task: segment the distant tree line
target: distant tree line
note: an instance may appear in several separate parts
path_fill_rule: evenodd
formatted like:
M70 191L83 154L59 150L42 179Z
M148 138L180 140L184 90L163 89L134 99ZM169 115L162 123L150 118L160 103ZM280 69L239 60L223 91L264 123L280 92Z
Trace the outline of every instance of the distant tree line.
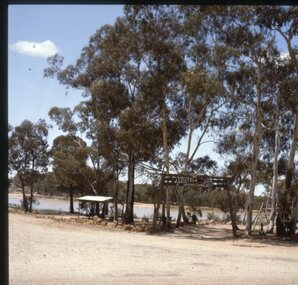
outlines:
M163 201L163 211L169 216L169 203L171 199L179 204L178 226L181 218L187 223L184 207L192 190L187 187L168 188L158 192L158 178L161 173L188 173L233 175L234 180L231 191L231 196L234 213L241 206L247 211L246 232L250 235L252 228L252 210L255 206L255 187L262 183L272 200L271 223L267 231L272 231L274 220L277 215L277 235L294 234L298 215L297 172L295 167L298 133L298 58L297 54L298 8L294 6L260 6L126 5L124 9L124 16L118 18L113 25L105 25L99 28L82 51L80 56L74 64L63 66L63 56L57 54L48 59L49 67L44 70L44 77L54 78L68 88L82 90L82 102L73 108L53 107L49 112L50 117L65 134L55 139L51 150L47 150L47 126L43 120L36 124L26 121L10 131L10 170L19 176L23 190L26 185L33 187L37 178L45 172L50 159L55 179L61 189L67 189L72 201L74 189L81 189L97 195L113 194L116 209L121 187L120 176L126 175L125 196L126 208L124 223L133 223L133 207L136 196L135 176L140 174L152 180L153 202ZM216 150L225 162L225 168L221 169L207 156L200 156L201 145L207 142L208 134L216 144ZM186 150L174 157L173 150L183 138L186 142ZM277 38L282 40L287 50L283 51L278 44ZM29 210L26 200L24 193L24 208ZM115 220L119 216L115 210ZM191 193L191 197L200 196Z

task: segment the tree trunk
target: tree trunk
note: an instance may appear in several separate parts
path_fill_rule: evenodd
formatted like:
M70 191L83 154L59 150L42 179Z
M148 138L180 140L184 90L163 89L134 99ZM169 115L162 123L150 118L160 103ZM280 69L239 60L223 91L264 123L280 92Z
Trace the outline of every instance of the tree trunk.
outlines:
M32 212L33 199L33 195L34 183L32 180L34 180L33 176L32 178L31 176L30 182L31 182L30 185L31 183L30 188L30 200L29 211ZM32 166L32 177L33 175L34 176L33 172L34 173L35 164L35 160L33 157Z
M117 221L118 219L118 178L117 176L119 175L115 175L115 172L114 175L113 180L114 196L114 220Z
M72 186L69 190L70 198L70 213L74 213L73 197L74 192Z
M260 88L261 82L261 77L260 72L259 70L258 78L256 86L257 91L256 92L257 97L256 108L256 116L255 129L253 141L253 151L251 167L251 177L249 191L248 196L247 211L246 230L246 234L250 235L251 234L252 226L252 218L253 202L256 180L256 176L258 159L259 151L259 145L261 134L261 101L260 103L261 92Z
M29 211L32 212L33 198L33 192L34 186L33 183L30 187L30 199L29 203L30 203L29 207Z
M234 205L232 197L230 192L230 188L231 187L227 188L227 191L229 203L229 208L231 220L233 236L233 238L237 238L237 229L236 214L235 205Z
M234 213L235 221L236 225L236 229L239 230L239 228L237 224L237 214L239 207L238 208L239 200L239 195L241 187L240 189L240 187L242 186L238 187L239 188L235 190L235 195L234 200L231 201L233 201ZM230 185L229 186L230 188Z
M190 222L188 219L188 218L185 212L184 201L184 196L183 194L182 199L181 212L183 219L183 223L185 224L189 224Z
M251 234L252 226L252 218L253 202L255 186L256 178L257 158L258 151L254 145L253 155L253 159L251 173L251 178L249 191L247 199L248 199L247 208L246 230L246 234L250 235Z
M293 215L292 213L293 219L292 229L291 233L294 234L295 234L296 230L296 226L298 221L298 202L297 191L296 194L295 201L293 201Z
M176 228L179 228L181 224L181 214L182 212L180 198L179 191L177 188L176 193L176 194L178 202L178 214L176 222Z
M125 208L125 204L123 201L122 205L122 209L121 216L122 223L124 223L124 215L125 211L124 213Z
M165 205L164 196L165 196L163 192L163 197L162 208L162 212L161 217L163 226L165 227L166 223L166 218L165 209ZM165 193L164 189L163 190Z
M162 200L163 192L163 184L161 184L157 194L156 197L156 201L155 205L153 218L152 233L156 232L156 226L159 213L160 204Z
M129 155L128 177L127 201L126 205L126 209L124 217L124 223L127 224L132 224L134 221L133 213L134 197L134 175L135 165L134 154L132 150Z
M167 204L166 211L167 214L166 219L166 225L167 229L169 229L171 225L170 209L170 198L169 187L166 187L166 199L167 203L165 204Z
M298 131L298 107L296 110L293 134L291 146L290 153L287 165L287 169L286 173L284 191L281 193L279 201L279 209L277 221L277 236L284 236L288 235L289 236L295 233L296 227L297 214L295 210L296 205L297 201L297 193L291 193L291 187L294 169L294 165L295 155L297 149Z
M182 189L182 191L180 195L180 203L179 208L180 206L181 215L183 219L183 223L185 224L189 224L189 221L187 216L185 212L184 202L185 186L183 186Z
M25 194L25 186L23 181L23 177L22 179L20 175L20 177L21 184L23 199L23 205L25 212L28 212L29 208L28 210L28 203L27 198Z
M178 210L178 214L176 222L176 228L179 228L181 225L181 208L179 203Z
M192 101L190 101L188 111L189 128L189 132L187 144L187 148L184 163L184 167L183 174L187 174L187 169L191 160L192 160L199 147L199 143L198 143L196 148L191 157L189 159L193 133L194 131L193 122L191 116ZM183 222L184 224L188 224L189 222L188 218L185 213L184 200L185 188L184 184L182 190L181 194L178 193L179 197L179 213L178 211L179 220L179 222L177 218L176 227L179 227L181 220L181 215L183 218ZM200 116L200 120L197 121L199 122L202 118L202 114ZM200 113L203 114L203 113L204 112Z
M166 107L164 102L162 109L162 126L163 138L164 158L164 164L166 171L167 175L169 172L169 158L168 141L168 137L167 122ZM166 189L166 205L167 211L166 226L167 230L169 228L170 210L169 190L167 186Z
M280 150L280 133L278 124L276 128L275 141L275 150L274 155L273 174L272 186L271 195L271 210L269 220L269 224L266 231L268 233L273 233L274 229L274 224L276 213L276 201L277 191L278 171L278 157Z

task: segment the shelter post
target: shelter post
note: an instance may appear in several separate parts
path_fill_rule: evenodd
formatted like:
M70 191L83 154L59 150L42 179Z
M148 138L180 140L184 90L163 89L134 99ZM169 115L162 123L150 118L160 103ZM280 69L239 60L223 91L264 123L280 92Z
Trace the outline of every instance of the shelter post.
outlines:
M98 217L99 215L99 202L96 202L96 211L95 212Z

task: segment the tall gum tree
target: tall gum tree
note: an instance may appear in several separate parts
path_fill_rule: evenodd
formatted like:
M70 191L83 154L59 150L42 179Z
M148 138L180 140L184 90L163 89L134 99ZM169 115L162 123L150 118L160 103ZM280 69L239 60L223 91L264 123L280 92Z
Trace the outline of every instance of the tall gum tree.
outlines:
M125 15L131 25L139 33L140 48L142 52L142 62L144 67L141 88L141 94L144 103L148 104L153 112L160 114L159 124L162 132L163 150L163 173L170 173L170 150L175 144L173 139L183 135L184 131L182 124L178 120L178 114L181 109L181 95L179 85L181 84L180 75L185 68L182 46L176 39L177 31L175 28L176 22L176 16L172 6L159 6L155 5L149 6L135 5L125 7ZM169 222L170 211L169 204L169 189L165 189L165 195L167 207L167 219L166 226ZM154 221L155 226L159 205L159 201L155 210ZM160 190L161 196L164 191L163 186Z
M250 183L247 205L247 210L246 233L251 234L253 201L256 182L257 182L257 164L261 156L260 147L263 133L262 124L264 119L265 109L264 107L276 94L274 78L275 73L271 71L279 54L273 37L267 35L260 30L256 23L256 18L253 7L236 6L228 6L219 13L218 17L211 16L214 20L214 31L217 35L218 53L222 61L220 73L230 102L225 106L228 111L221 119L222 126L221 130L227 129L229 119L233 129L237 128L238 133L244 130L246 133L250 133L251 140Z
M82 140L75 140L75 143L77 143L78 147L85 148L84 152L85 151L88 155L88 157L91 162L91 167L87 167L81 170L81 174L84 178L85 183L90 192L96 195L103 194L104 184L105 173L102 169L102 156L98 153L98 149L93 147L94 142L91 138L92 144L89 148ZM82 128L83 121L76 122L74 119L76 113L75 111L78 106L76 106L73 111L69 108L64 108L52 107L49 112L50 119L55 122L59 129L63 131L65 135L69 135L75 138L79 130L83 129ZM90 139L90 135L86 137Z
M128 171L127 204L129 204L126 223L133 223L133 196L134 170L136 163L136 157L140 157L138 150L135 144L131 144L131 138L125 142L121 126L121 122L127 113L134 113L135 107L135 101L140 93L140 83L143 79L142 62L143 58L139 46L141 42L138 32L128 25L123 18L119 18L113 26L102 26L90 39L89 45L84 48L80 57L75 64L62 69L63 62L61 57L57 55L49 59L50 67L45 70L45 76L51 77L55 77L63 84L70 87L82 89L86 100L76 107L76 112L81 120L80 127L94 143L92 147L97 148L99 152L109 163L112 169L114 179L118 180L121 168L119 159L127 157ZM136 138L139 133L133 133L134 125L132 121L130 126L123 131L130 133ZM117 210L117 188L118 182L114 181L115 207ZM146 138L152 141L154 137ZM150 127L148 124L144 128Z
M223 27L229 26L229 10L227 7L213 6L180 6L179 11L182 17L181 33L185 44L186 55L188 66L188 71L184 73L183 80L184 78L186 101L185 108L188 114L188 120L186 124L187 132L187 144L183 172L186 172L197 152L206 134L211 128L221 131L222 117L221 113L225 110L225 106L228 101L230 95L226 89L225 77L226 63L233 55L234 51L230 46L222 41L222 37ZM191 146L193 142L194 131L200 129L201 133L195 144L194 151L190 153ZM181 208L183 213L183 206Z
M40 119L36 124L28 120L23 121L20 125L14 128L11 128L9 138L9 171L16 174L19 177L21 185L23 198L23 206L25 211L32 211L32 206L34 199L33 195L34 191L34 186L43 173L47 171L49 160L49 155L47 138L49 125L47 125L45 121ZM26 185L30 187L29 205L25 189Z
M290 92L297 89L298 65L297 47L298 25L298 8L294 6L287 7L283 6L265 6L263 7L257 7L256 10L258 14L258 21L261 27L265 29L269 33L277 33L286 43L288 54L294 73L291 78L289 85L293 85L283 94L286 101L290 97L297 96L297 93ZM298 129L298 106L297 102L291 102L291 106L293 117L293 122L291 144L288 156L287 171L286 173L284 187L282 196L279 202L279 209L277 223L277 235L282 236L295 234L296 222L298 215L298 194L292 187L294 168L295 155L297 151ZM297 86L294 89L293 86Z
M122 145L123 151L130 156L128 172L131 176L128 187L130 188L127 194L128 198L127 209L125 213L125 221L128 222L133 220L133 210L132 206L134 199L134 176L130 171L130 169L134 171L136 165L142 163L149 162L153 162L162 145L161 133L158 125L155 121L155 116L152 117L148 110L149 106L143 104L137 98L132 107L123 111L120 117L119 126L120 124L119 140ZM129 155L129 154L133 152L133 156Z
M45 76L50 77L56 77L60 83L72 88L81 89L86 100L76 107L76 112L81 120L80 124L80 128L92 142L92 161L95 166L100 164L100 156L104 157L109 163L112 169L114 180L118 180L120 171L119 148L116 148L117 142L114 135L117 131L120 112L130 105L133 98L129 92L129 87L126 79L127 73L125 73L128 67L128 48L126 42L128 38L124 24L119 20L114 26L106 25L100 28L94 35L90 37L89 45L85 47L76 63L63 69L63 58L57 55L49 59L50 67L45 70ZM115 196L115 213L117 216L117 189L118 181L114 181L113 185ZM111 150L111 144L115 147ZM104 140L109 139L107 144ZM120 33L121 37L117 37Z
M84 178L82 174L87 166L86 163L87 158L86 143L80 138L73 135L68 135L64 136L59 136L53 140L53 145L51 151L53 170L54 173L60 188L64 190L65 189L69 191L70 203L70 213L74 213L74 191L84 187Z

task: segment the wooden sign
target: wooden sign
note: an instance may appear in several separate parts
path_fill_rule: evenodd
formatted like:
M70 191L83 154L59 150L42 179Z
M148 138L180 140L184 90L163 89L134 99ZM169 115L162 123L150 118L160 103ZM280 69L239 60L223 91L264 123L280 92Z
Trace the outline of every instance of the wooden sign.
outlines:
M175 185L182 186L184 185L189 186L193 185L194 186L199 186L200 190L204 192L205 191L221 190L226 189L228 188L233 179L231 176L219 176L197 175L191 175L169 174L162 174L161 177L161 183L166 186L169 185Z

